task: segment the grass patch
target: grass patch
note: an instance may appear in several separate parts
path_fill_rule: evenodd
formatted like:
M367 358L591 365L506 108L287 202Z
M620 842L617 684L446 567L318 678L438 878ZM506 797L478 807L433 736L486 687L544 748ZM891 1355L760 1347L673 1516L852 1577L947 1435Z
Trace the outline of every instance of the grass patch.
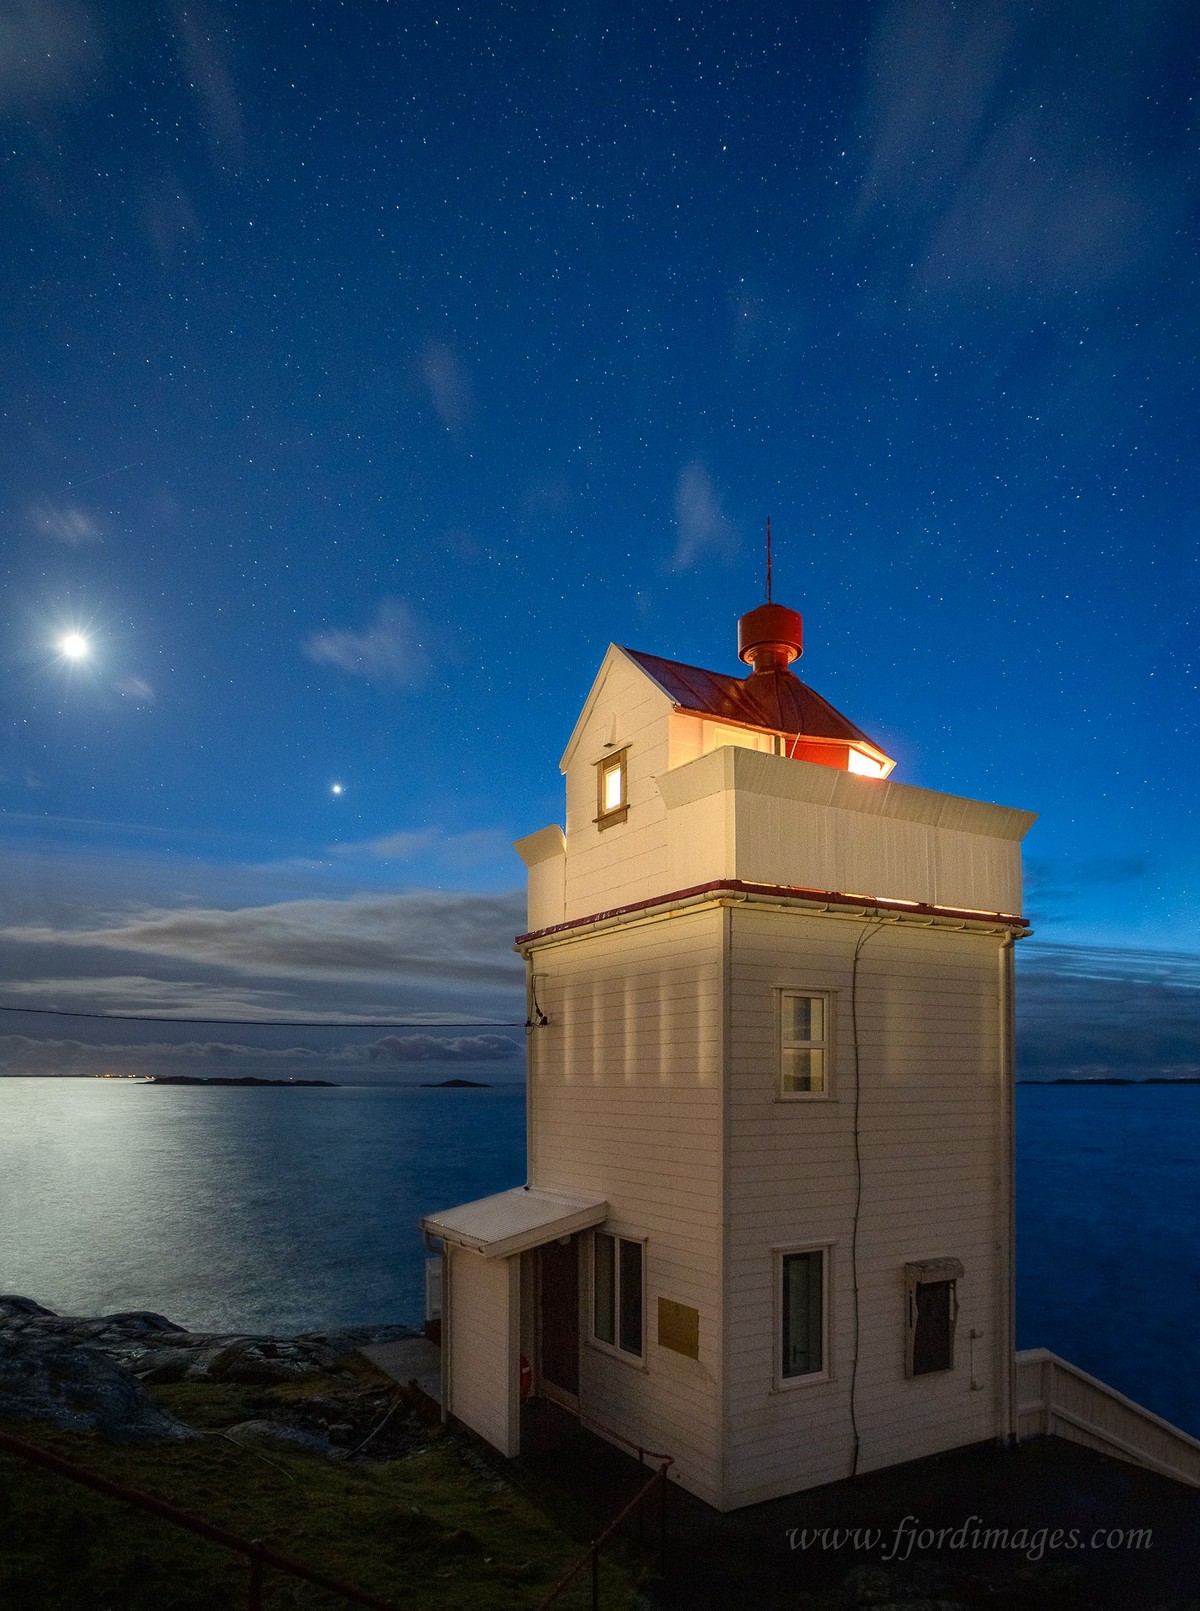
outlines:
M13 1434L116 1481L131 1485L249 1538L260 1538L306 1563L413 1611L505 1611L534 1606L583 1547L533 1502L499 1478L466 1445L431 1428L405 1458L377 1464L338 1464L275 1444L263 1454L214 1435L190 1444L130 1449L28 1423L10 1426ZM9 1611L230 1611L246 1602L247 1562L172 1525L0 1454L0 1606ZM181 1383L155 1390L164 1408L206 1431L255 1417L296 1387L260 1388ZM347 1602L269 1571L265 1604L269 1611L333 1611ZM635 1597L631 1579L618 1564L605 1562L601 1604L625 1609ZM586 1570L559 1603L570 1611L590 1603L590 1578Z

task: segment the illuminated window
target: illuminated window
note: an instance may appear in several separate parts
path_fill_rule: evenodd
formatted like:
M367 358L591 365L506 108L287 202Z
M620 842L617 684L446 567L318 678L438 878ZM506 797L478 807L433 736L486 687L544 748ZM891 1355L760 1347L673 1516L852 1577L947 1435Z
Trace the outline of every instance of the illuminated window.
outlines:
M883 777L883 767L879 762L865 755L853 748L849 748L847 768L850 773L876 778Z
M825 993L813 994L789 991L779 991L780 1038L780 1092L785 1097L827 1096L829 1089L831 995Z
M597 824L601 829L626 820L628 806L627 779L627 749L623 749L596 762L597 778Z
M782 1382L825 1374L827 1300L826 1283L827 1249L819 1248L783 1253L779 1260L779 1376Z
M593 1335L596 1340L634 1356L641 1357L643 1350L643 1243L598 1231L593 1234Z

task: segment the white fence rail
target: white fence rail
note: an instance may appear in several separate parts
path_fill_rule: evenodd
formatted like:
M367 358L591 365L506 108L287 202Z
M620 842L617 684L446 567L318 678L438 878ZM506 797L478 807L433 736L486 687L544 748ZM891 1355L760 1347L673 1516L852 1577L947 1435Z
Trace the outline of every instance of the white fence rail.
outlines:
M1192 1486L1200 1486L1200 1442L1105 1384L1047 1350L1035 1349L1016 1353L1018 1437L1023 1439L1041 1434L1054 1435L1169 1476Z

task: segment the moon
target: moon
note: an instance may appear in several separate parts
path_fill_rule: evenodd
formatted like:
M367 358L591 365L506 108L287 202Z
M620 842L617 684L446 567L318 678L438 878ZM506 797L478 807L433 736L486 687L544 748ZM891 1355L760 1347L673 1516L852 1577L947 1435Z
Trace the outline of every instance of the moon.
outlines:
M69 632L62 637L59 642L59 648L64 657L70 660L80 660L86 657L89 651L88 641L84 635L78 632Z

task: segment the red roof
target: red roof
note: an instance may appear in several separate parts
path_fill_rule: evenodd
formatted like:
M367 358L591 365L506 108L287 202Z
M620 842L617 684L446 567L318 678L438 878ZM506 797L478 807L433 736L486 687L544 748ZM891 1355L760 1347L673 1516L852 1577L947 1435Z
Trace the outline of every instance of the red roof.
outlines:
M623 651L658 684L678 708L712 718L778 733L866 745L881 755L882 749L828 702L788 670L759 671L744 677L710 671L628 649Z

